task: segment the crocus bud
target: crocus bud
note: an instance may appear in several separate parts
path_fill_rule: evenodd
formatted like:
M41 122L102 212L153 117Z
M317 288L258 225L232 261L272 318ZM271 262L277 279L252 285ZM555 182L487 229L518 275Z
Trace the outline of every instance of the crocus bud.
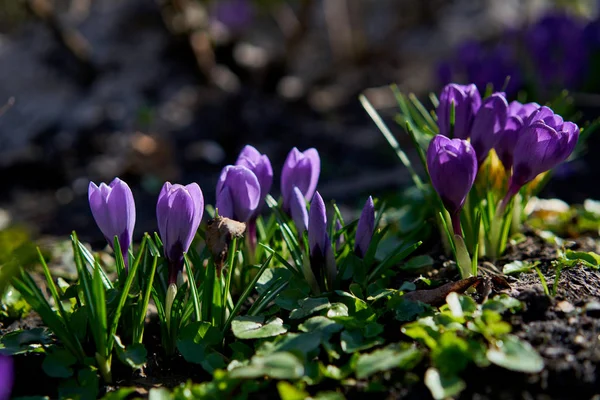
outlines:
M294 187L293 192L292 198L290 204L290 212L296 226L297 231L299 236L302 237L304 231L308 230L308 215L305 198L297 187Z
M481 97L477 88L474 84L464 85L460 85L452 83L445 86L441 93L437 110L438 123L440 134L449 137L453 134L455 138L465 139L469 136L473 122L474 117L481 105ZM450 114L453 103L455 116L453 133L451 132L450 119Z
M318 191L314 193L311 203L309 214L308 237L311 266L315 277L320 277L319 281L324 283L327 279L327 284L331 289L336 273L335 258L333 254L332 246L327 231L327 220L325 204ZM326 288L322 287L323 291Z
M368 249L374 232L375 214L373 199L370 195L365 205L358 222L355 241L355 253L362 258L366 253Z
M270 160L266 155L260 153L257 149L247 144L242 150L239 155L235 165L244 166L254 173L258 180L260 187L260 197L258 211L262 202L271 189L273 178L273 172Z
M244 166L234 166L230 165L225 167L222 171L217 185L216 192L217 199L215 204L220 216L243 222L247 222L253 215L259 204L261 193L261 188L258 180L255 174L249 169Z
M10 397L14 378L13 361L11 357L3 355L0 355L0 400L8 400Z
M118 178L116 178L108 185L101 183L99 187L92 182L90 182L88 190L88 197L91 210L94 218L97 224L110 246L114 248L114 237L117 236L123 257L127 267L127 253L132 241L133 231L136 217L135 204L131 190L127 184Z
M565 122L554 127L548 125L542 120L538 120L525 127L520 131L513 156L513 170L507 194L502 204L503 209L508 202L520 189L524 185L531 181L538 175L551 169L568 158L574 149L579 135L579 128L573 122ZM557 118L547 117L551 122L558 122Z
M507 119L508 104L503 93L495 93L483 100L483 102L474 119L471 131L471 143L476 154L479 166L483 163L489 152L497 143L500 137L500 133L504 130Z
M427 164L433 187L441 198L444 206L451 215L455 234L461 235L459 215L467 196L473 185L477 172L477 161L474 149L468 141L460 139L450 139L441 135L436 135L431 141L427 151Z
M195 183L189 184L185 186L166 182L159 195L156 209L159 231L163 244L165 256L169 262L169 284L176 283L178 274L183 268L183 256L188 250L200 224L204 208L204 199L200 187Z
M311 148L303 152L294 147L288 155L284 163L281 176L281 190L283 198L283 207L286 212L290 212L290 204L293 193L294 185L298 188L306 200L310 200L315 192L320 172L320 158L316 149Z
M518 101L514 101L509 104L507 120L505 127L499 134L499 139L494 148L499 158L503 165L505 170L509 172L512 167L514 149L518 138L519 132L523 125L525 120L535 111L541 107L536 103L530 103L522 104Z

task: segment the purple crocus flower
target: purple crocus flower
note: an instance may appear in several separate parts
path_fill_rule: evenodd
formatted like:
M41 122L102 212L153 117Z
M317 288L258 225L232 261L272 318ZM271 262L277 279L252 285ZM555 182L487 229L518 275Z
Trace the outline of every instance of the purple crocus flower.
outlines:
M239 221L246 222L252 217L259 204L261 196L261 187L255 174L249 169L244 166L238 165L234 166L230 165L225 167L222 171L216 189L216 207L219 211L219 215Z
M188 250L197 231L201 221L204 209L204 199L201 189L195 182L185 186L166 182L159 195L156 209L159 231L163 244L165 256L169 262L169 284L176 283L178 274L183 268L183 261L184 255Z
M373 200L370 195L366 202L359 219L356 232L355 245L354 251L361 259L365 255L368 249L374 232L375 212Z
M547 114L550 109L543 107L528 118L533 121L525 125L521 130L514 150L512 172L507 193L501 204L502 211L514 195L526 184L531 181L538 175L551 169L568 158L574 149L579 135L579 128L573 122L563 122L560 116Z
M332 246L327 230L327 220L325 204L320 194L316 191L313 196L310 207L309 215L308 238L311 267L315 276L322 284L327 280L327 285L330 289L336 274L335 258L333 253ZM325 291L325 286L320 288Z
M243 166L247 168L255 174L258 180L260 187L260 201L261 203L269 192L271 188L273 180L273 172L270 160L266 155L260 153L257 149L247 144L242 150L239 155L235 165Z
M499 139L494 148L506 171L511 171L513 160L513 154L520 130L527 119L533 112L540 108L539 104L535 103L529 103L523 104L517 101L514 101L509 104L508 109L507 121L503 130L499 135Z
M8 400L10 397L14 378L13 361L11 357L0 354L0 400Z
M453 136L462 139L466 139L470 134L474 116L481 105L481 98L479 92L474 84L466 85L460 85L452 83L445 86L440 95L437 111L438 123L440 134L449 137L453 133ZM452 104L454 104L455 116L453 132L451 132L450 121L450 115Z
M537 21L526 33L525 42L527 53L531 56L536 73L536 77L541 88L572 88L577 86L584 75L588 56L583 23L570 15L557 13L553 13L545 16Z
M214 15L216 19L233 31L239 31L245 29L251 22L254 15L254 8L251 0L219 0L216 5L214 11Z
M442 135L436 135L431 141L427 151L427 164L433 187L441 198L444 206L450 214L455 234L462 236L460 225L460 212L468 194L472 187L477 173L477 161L475 151L468 141L460 139L450 139Z
M127 252L132 242L133 232L136 216L135 204L131 190L127 184L118 178L116 178L108 185L101 183L99 187L91 181L88 190L88 198L93 217L108 243L114 251L114 237L117 236L126 268L128 264Z
M486 158L490 151L497 143L500 137L500 133L504 130L507 119L508 104L503 93L496 92L484 100L474 119L471 131L471 143L477 155L478 164L481 165Z
M320 172L320 158L316 149L310 148L303 152L294 147L287 156L282 169L281 180L281 188L283 199L283 207L286 212L290 212L290 204L293 194L294 187L298 188L306 200L310 200L315 192Z
M297 231L301 239L304 231L308 230L308 214L306 205L306 201L304 197L298 188L299 187L294 187L292 197L290 204L290 212L296 226Z

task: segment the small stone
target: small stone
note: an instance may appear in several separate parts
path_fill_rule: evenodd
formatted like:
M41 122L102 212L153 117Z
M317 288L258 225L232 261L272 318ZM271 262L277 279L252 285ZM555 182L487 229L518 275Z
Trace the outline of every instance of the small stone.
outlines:
M596 301L590 301L592 302L588 302L585 306L585 311L588 316L594 318L600 318L600 302Z
M556 305L556 309L566 314L572 313L575 309L575 308L570 302L566 301L561 301Z
M574 339L574 343L578 345L583 345L585 342L585 338L581 335L577 335Z

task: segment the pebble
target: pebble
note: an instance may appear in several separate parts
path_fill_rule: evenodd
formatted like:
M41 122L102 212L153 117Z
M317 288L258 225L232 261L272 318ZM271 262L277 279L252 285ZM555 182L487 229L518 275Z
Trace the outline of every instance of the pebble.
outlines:
M576 310L575 309L574 305L567 301L560 301L556 306L557 310L558 310L566 314L569 314Z
M590 301L592 302L588 302L585 306L585 311L588 316L594 318L600 318L600 302L596 301Z

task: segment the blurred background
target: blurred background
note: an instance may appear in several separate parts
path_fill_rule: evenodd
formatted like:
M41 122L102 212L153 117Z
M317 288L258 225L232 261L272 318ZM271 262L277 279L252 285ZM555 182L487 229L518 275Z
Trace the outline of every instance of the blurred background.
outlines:
M368 194L379 196L395 193L410 183L407 173L357 100L363 92L383 116L410 156L410 140L393 119L398 106L388 85L395 82L404 93L413 92L431 108L427 95L449 82L476 83L482 92L492 83L497 90L504 88L510 100L563 102L565 117L582 125L600 116L600 26L598 1L500 0L0 0L0 105L4 105L0 119L0 227L23 223L36 235L66 235L76 229L83 239L101 244L104 240L93 222L87 201L88 181L109 182L117 175L132 186L137 206L136 236L155 229L155 199L164 181L183 183L199 182L208 204L213 204L216 181L222 166L233 163L244 144L251 144L271 158L275 175L273 192L277 196L281 167L289 149L316 147L322 156L322 173L318 189L326 200L335 199L349 210L359 209ZM596 185L598 158L589 150L583 157L561 167L543 194L578 203L589 197L600 198L600 185ZM599 148L594 134L589 141L589 149Z

